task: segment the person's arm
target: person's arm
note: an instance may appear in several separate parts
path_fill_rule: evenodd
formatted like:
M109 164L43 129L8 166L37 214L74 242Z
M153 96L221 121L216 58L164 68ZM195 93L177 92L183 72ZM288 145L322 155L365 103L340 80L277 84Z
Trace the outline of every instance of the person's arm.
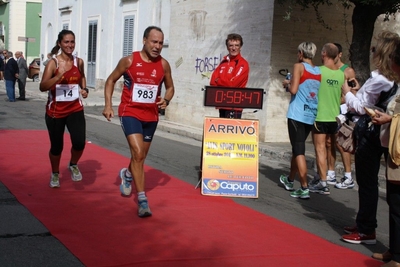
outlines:
M19 76L19 69L17 61L14 60L13 62L13 66L15 74L15 77L18 78Z
M28 75L28 73L29 71L26 60L24 58L23 60L23 67L25 70Z
M57 69L55 60L50 60L52 61L49 61L45 68L39 87L40 91L42 92L50 90L62 77L65 72L65 68L59 69L57 75L54 75Z
M162 59L162 63L164 71L164 83L166 90L164 97L160 99L160 101L156 103L161 109L165 109L168 106L174 95L174 86L172 77L171 73L171 69L169 63L164 59Z
M212 73L210 80L210 85L213 86L221 86L219 85L220 79L220 75L221 65L223 64L223 60Z
M83 98L87 98L89 92L87 88L86 87L86 79L84 69L84 63L83 59L79 58L78 59L78 67L80 71L81 75L81 80L79 86L80 84L80 91Z
M392 116L386 113L380 111L376 109L374 110L376 114L372 119L372 123L380 125L388 123L390 123L392 119Z
M112 96L114 91L114 87L116 82L124 73L129 67L132 63L133 59L132 55L121 58L116 67L113 71L108 77L106 81L104 91L105 101L105 105L104 109L102 113L105 118L109 121L114 117L114 112L112 108Z
M350 109L352 109L361 115L365 114L364 106L367 104L371 105L375 105L379 99L380 93L391 88L394 84L388 80L382 75L377 75L372 78L368 79L361 88L360 88L357 80L353 79L356 83L356 87L352 87L361 90L357 94L357 96L350 92L352 88L348 85L346 81L342 87L342 91L345 96L346 103Z
M354 69L350 67L347 67L344 71L346 81L355 79L356 77ZM359 86L358 88L354 87L355 88L351 88L350 92L351 92L355 95L359 89ZM344 97L344 95L342 95L343 104L345 102Z

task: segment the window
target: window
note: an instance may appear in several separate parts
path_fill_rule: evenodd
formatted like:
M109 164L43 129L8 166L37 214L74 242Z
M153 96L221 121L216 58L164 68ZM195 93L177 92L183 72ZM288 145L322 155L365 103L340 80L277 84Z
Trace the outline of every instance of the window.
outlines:
M124 19L124 26L123 45L123 56L127 56L131 54L133 52L134 32L134 17L133 15L131 16L126 16Z

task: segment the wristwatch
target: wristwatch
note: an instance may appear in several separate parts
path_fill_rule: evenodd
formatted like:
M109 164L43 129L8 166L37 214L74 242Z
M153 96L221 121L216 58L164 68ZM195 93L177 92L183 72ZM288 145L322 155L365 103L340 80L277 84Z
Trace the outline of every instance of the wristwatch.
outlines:
M164 98L164 102L165 100L167 107L169 104L170 100Z
M83 88L83 90L84 90L88 93L89 93L89 89L87 88Z

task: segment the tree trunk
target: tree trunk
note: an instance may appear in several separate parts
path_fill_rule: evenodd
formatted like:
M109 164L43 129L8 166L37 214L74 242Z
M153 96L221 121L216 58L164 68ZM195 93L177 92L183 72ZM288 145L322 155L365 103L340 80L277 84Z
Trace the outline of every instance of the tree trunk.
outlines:
M380 6L363 5L358 3L355 6L352 17L353 31L352 42L350 46L350 59L352 66L355 71L357 79L361 85L370 77L370 50L371 42L373 35L375 22L377 17L384 12Z

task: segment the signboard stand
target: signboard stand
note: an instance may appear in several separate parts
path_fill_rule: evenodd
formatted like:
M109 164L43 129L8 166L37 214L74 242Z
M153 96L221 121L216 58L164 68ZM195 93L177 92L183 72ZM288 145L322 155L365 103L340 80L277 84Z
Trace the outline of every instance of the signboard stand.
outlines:
M258 198L258 167L259 148L258 144L259 132L259 120L206 117L204 121L202 152L200 167L201 178L195 188L201 184L201 193L204 195L254 198ZM245 88L236 88L210 87L206 86L205 101L205 106L217 106L227 108L257 108L262 109L263 97L263 89Z

